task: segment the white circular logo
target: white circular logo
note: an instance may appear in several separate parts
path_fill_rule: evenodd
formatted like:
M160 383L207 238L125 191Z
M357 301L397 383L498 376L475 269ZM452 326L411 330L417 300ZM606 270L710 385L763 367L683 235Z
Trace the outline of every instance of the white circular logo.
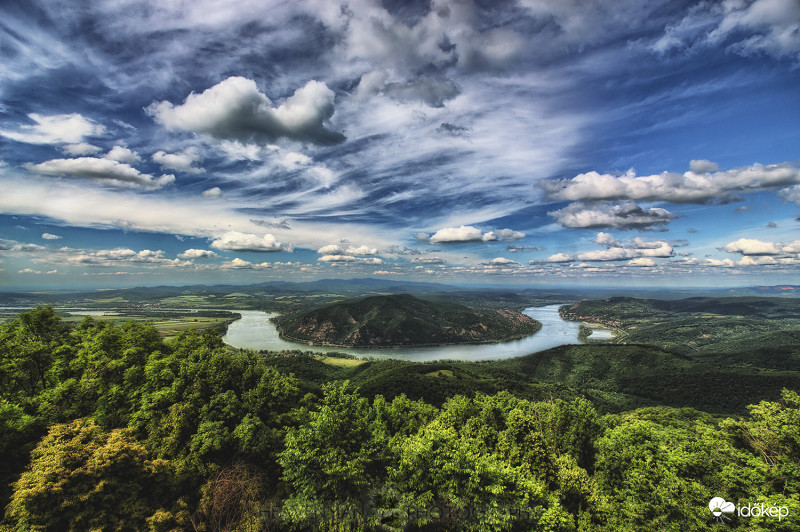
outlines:
M735 511L735 507L734 503L725 501L725 499L718 497L713 497L709 503L709 509L715 517L720 517L724 513L732 513Z

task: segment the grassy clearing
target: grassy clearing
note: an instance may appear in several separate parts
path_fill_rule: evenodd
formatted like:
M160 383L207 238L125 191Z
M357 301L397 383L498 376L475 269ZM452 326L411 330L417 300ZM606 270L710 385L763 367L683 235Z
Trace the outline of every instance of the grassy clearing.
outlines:
M332 366L345 367L354 367L358 366L367 362L366 360L356 359L348 359L332 357L326 357L328 356L321 358L320 357L319 361Z
M139 312L127 312L123 310L110 312L105 315L90 315L93 320L111 320L117 325L121 325L128 321L147 321L153 323L156 329L162 337L169 338L173 337L182 331L193 328L200 329L205 329L223 326L234 320L230 317L218 316L200 316L193 314L168 313L161 316L146 315ZM65 323L76 324L84 320L88 316L67 314L61 317Z
M444 370L439 370L430 372L425 374L424 375L428 377L432 377L436 378L441 377L453 378L454 376L453 372L451 370L443 369Z

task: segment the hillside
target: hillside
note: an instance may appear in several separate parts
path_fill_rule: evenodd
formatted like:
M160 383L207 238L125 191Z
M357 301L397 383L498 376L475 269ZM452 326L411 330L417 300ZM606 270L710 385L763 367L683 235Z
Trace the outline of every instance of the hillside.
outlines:
M663 300L615 297L602 300L584 300L570 306L562 307L560 313L564 319L602 323L617 330L616 343L631 342L656 346L710 362L741 364L775 369L800 370L800 299L768 297L698 297L667 301Z
M332 304L304 312L286 314L272 319L285 339L318 345L358 346L412 346L465 343L483 343L505 341L521 338L537 332L541 324L517 311L487 309L477 310L458 304L425 300L406 294L376 296Z
M266 354L265 363L283 372L295 374L310 392L327 382L346 380L368 398L379 394L391 399L401 394L439 406L454 395L492 394L505 390L518 397L537 401L558 398L569 400L579 397L587 398L602 412L615 412L660 405L681 408L692 408L719 415L738 415L746 412L746 406L762 400L778 400L782 388L800 389L800 372L713 364L653 347L640 345L567 345L516 358L487 362L444 361L419 363L396 360L369 360L353 366L334 366L316 359L310 354Z

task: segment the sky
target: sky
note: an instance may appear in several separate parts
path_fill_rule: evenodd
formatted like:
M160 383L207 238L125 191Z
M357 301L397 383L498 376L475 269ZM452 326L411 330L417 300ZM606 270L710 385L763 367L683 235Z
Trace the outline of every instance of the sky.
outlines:
M798 284L800 269L800 0L494 0L290 0L91 0L5 0L0 6L0 289L59 289L284 281L364 277L435 282L572 286L661 286L684 287Z

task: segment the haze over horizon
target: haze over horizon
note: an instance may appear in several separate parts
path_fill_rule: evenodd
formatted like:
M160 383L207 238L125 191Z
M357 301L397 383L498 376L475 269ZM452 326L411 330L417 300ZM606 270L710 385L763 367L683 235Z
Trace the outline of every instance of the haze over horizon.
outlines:
M294 2L105 0L83 4L38 0L3 2L0 19L0 289L244 283L366 277L448 283L696 287L797 284L800 259L800 5L796 0L650 1L555 0L453 1L306 0Z

